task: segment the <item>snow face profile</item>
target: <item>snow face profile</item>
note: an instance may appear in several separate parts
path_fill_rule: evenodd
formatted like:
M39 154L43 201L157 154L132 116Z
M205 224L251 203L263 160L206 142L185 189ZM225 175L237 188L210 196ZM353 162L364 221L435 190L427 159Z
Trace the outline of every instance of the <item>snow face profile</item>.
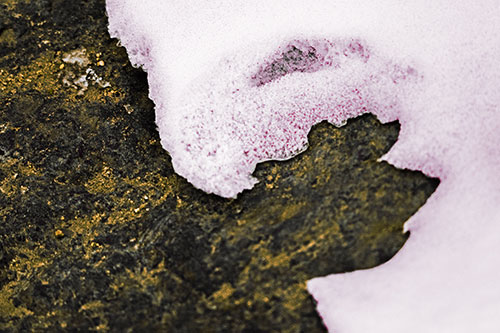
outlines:
M429 201L405 226L413 233L404 247L390 262L374 269L314 279L308 283L308 289L318 301L318 310L329 329L336 332L493 332L500 326L497 312L500 307L499 260L495 254L499 252L500 208L500 56L500 4L497 0L467 1L439 1L417 0L408 4L395 0L320 0L312 2L299 0L223 0L219 1L107 0L110 34L125 46L133 65L142 67L147 73L162 145L171 155L175 171L199 188L224 197L234 197L245 189L251 189L256 181L251 175L257 163L267 160L290 158L307 148L307 134L313 125L325 119L339 127L349 119L370 112L383 122L397 120L402 124L399 139L384 159L398 167L417 170L441 179L441 185Z
M164 113L157 115L163 145L171 154L176 172L185 177L198 188L226 197L234 197L244 189L250 189L256 181L251 175L258 162L274 159L287 159L304 150L307 145L307 134L313 125L325 120L339 126L343 124L350 118L369 112L394 119L394 115L386 116L391 112L397 112L399 95L407 83L417 81L418 76L412 68L398 66L370 54L366 46L353 39L341 40L294 40L279 46L265 57L246 64L244 69L236 71L232 64L237 63L240 54L225 58L206 73L202 80L193 83L177 101L177 114Z

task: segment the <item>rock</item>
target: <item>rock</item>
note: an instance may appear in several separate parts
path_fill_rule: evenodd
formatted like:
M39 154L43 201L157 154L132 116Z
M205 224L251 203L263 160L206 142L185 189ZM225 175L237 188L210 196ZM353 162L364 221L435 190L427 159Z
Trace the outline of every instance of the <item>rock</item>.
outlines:
M309 136L310 149L290 161L261 163L253 175L261 181L253 190L244 192L234 200L223 199L197 190L173 172L169 156L160 146L145 74L129 65L125 51L109 38L103 1L56 2L14 0L1 7L1 17L8 17L10 30L25 32L17 36L15 47L0 51L0 313L0 331L45 330L147 330L235 332L275 331L294 332L320 332L325 330L304 285L305 281L317 276L375 266L387 260L398 251L407 238L402 232L403 223L423 204L439 183L419 173L399 170L377 160L396 140L400 126L394 123L383 126L373 117L366 116L353 120L339 130L325 123L315 126ZM90 67L111 87L90 86L81 96L76 89L64 86L63 54L85 48ZM40 43L40 36L51 43Z

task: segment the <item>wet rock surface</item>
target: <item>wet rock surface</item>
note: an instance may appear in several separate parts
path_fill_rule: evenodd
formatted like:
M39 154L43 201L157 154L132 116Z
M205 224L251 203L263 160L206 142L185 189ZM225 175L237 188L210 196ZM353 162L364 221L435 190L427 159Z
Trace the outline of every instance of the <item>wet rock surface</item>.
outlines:
M304 283L312 277L376 266L390 259L409 237L402 233L403 223L423 204L439 183L416 172L399 170L376 160L391 148L398 136L398 123L382 125L372 116L359 117L340 129L324 122L314 127L309 136L310 149L290 161L261 163L254 174L260 181L253 190L242 193L233 201L202 193L173 172L168 153L161 148L154 122L154 106L148 98L146 74L130 66L125 50L108 36L104 1L5 0L0 3L0 331L101 331L240 332L325 332Z

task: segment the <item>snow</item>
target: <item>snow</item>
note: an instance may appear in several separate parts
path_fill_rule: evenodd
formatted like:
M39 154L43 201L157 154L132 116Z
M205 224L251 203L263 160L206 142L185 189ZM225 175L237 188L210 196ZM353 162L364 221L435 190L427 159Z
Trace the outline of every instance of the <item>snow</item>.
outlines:
M127 49L131 62L147 71L151 98L155 102L157 123L163 147L170 153L175 170L198 188L226 197L234 197L244 189L251 189L256 181L251 175L257 163L265 160L291 158L307 147L307 134L313 125L325 119L339 126L349 119L370 111L383 122L399 119L401 130L398 141L383 159L398 167L421 171L442 180L438 190L406 226L412 235L401 251L388 263L373 269L318 278L308 281L308 289L318 302L318 311L331 332L493 332L500 326L500 258L500 212L500 33L500 3L496 0L465 1L437 0L417 0L407 3L395 0L368 1L236 0L201 1L141 0L107 0L110 35L118 38Z

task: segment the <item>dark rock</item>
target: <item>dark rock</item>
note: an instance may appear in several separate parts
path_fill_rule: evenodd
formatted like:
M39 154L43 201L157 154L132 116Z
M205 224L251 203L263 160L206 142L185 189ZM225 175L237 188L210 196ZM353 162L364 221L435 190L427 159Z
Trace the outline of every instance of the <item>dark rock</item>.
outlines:
M125 51L109 38L103 0L79 1L42 1L14 0L0 6L0 59L0 331L87 331L262 332L320 332L325 330L305 289L305 281L316 276L375 266L391 258L409 237L401 232L403 224L426 200L439 183L416 172L399 170L375 160L388 151L397 138L399 127L397 123L382 125L372 116L357 117L340 130L324 122L315 126L310 135L310 149L291 160L283 162L267 162L258 166L255 175L261 182L232 201L201 192L174 173L168 154L160 146L145 74L130 66ZM78 76L87 69L63 63L63 54L85 48L90 67L111 86L104 89L90 80L88 89L81 94L76 88L62 84L69 71Z

